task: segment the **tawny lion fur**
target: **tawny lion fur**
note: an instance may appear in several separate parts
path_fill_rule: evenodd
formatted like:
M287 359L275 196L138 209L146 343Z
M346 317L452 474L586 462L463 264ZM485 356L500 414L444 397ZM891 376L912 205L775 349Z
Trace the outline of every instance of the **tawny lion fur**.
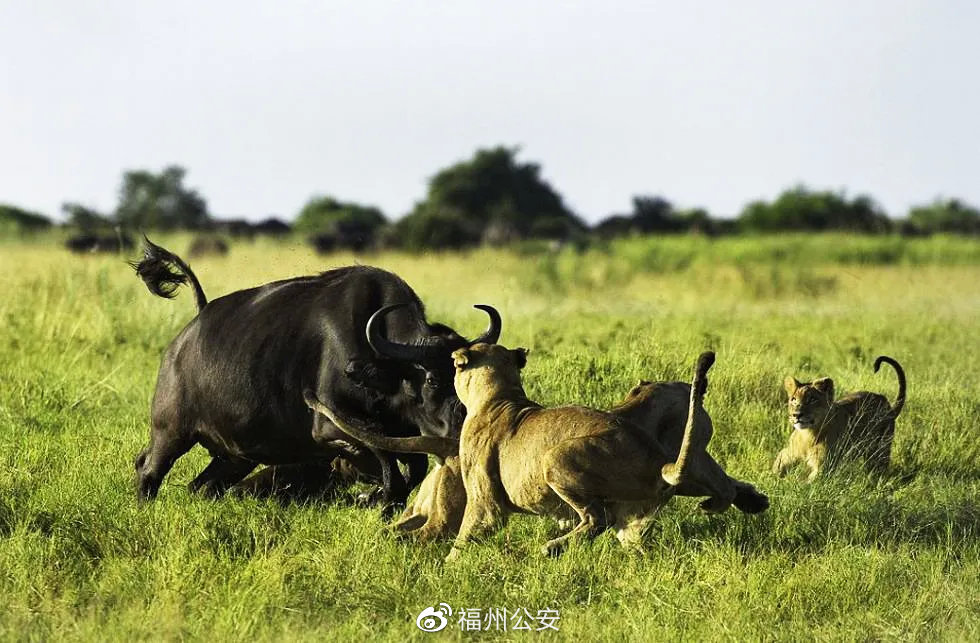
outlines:
M505 524L510 514L517 512L566 518L571 510L579 519L573 530L544 544L543 553L558 554L573 537L594 537L611 526L623 544L637 545L656 512L673 497L677 488L688 476L686 465L695 444L703 444L703 437L695 435L694 411L701 402L706 385L705 375L715 358L711 352L700 356L691 395L689 416L679 454L671 459L660 443L622 417L585 407L544 408L526 398L520 373L526 362L526 350L509 350L500 345L478 344L452 353L456 367L455 388L467 411L460 438L460 464L467 499L461 527L447 560L455 559L468 542Z
M443 442L437 450L431 438L390 438L360 427L310 397L308 404L358 441L371 447L394 451L435 453L442 461L429 473L394 529L420 542L455 536L459 530L467 498L458 459L458 441L447 438L438 438ZM610 413L624 418L659 442L670 457L674 458L679 453L688 416L691 385L684 382L660 382L640 381ZM690 455L687 465L689 476L677 487L676 495L708 498L700 504L705 511L715 512L725 511L731 503L746 513L758 513L769 507L768 498L749 483L731 478L704 448L713 433L712 421L700 403L695 411L695 434L705 443Z
M895 430L895 420L903 408L906 397L906 375L898 362L888 356L879 356L874 363L874 371L878 373L881 363L887 363L895 369L900 389L894 405L889 405L887 398L879 394L865 391L855 392L834 401L834 381L830 378L822 378L804 383L789 375L783 383L788 395L789 423L793 428L788 445L777 454L772 467L774 473L783 476L797 463L804 462L809 469L808 480L812 482L823 470L862 457L868 471L879 474L888 468Z

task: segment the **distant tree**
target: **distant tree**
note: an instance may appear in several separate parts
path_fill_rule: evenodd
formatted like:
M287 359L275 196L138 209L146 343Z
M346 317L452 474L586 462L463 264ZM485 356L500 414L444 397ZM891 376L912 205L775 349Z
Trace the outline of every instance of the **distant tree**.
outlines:
M250 226L251 234L265 235L275 237L281 237L289 234L292 230L292 226L288 223L276 217L270 217Z
M634 234L655 234L694 231L710 234L719 226L706 210L699 208L680 211L675 209L671 202L660 196L639 195L632 198L632 212L628 214L615 214L599 222L593 229L599 236L609 238Z
M957 199L938 199L929 205L913 207L909 212L908 221L914 231L925 233L939 233L980 234L980 211L976 208Z
M633 204L632 223L635 230L641 233L666 232L672 232L679 231L682 227L681 221L674 210L673 205L667 199L657 196L633 196Z
M294 228L305 235L319 252L329 252L335 249L347 249L359 251L375 244L377 232L388 222L379 208L348 202L343 202L329 196L318 196L310 199L300 212L294 223Z
M150 229L199 229L207 227L210 221L205 200L196 191L184 187L185 169L178 166L168 166L158 174L144 170L125 171L119 194L119 202L115 215L116 221L126 227Z
M749 203L739 215L739 224L744 230L759 231L813 231L836 230L876 233L889 231L893 226L890 220L870 197L861 195L849 201L843 193L824 191L812 191L801 185L785 191L771 203L757 201Z
M689 210L678 211L676 215L683 229L688 231L693 232L711 235L720 233L723 229L722 225L708 213L708 211L702 208L687 209Z
M612 215L600 221L594 226L593 231L601 237L610 238L630 235L634 233L632 217L629 215Z
M849 201L843 193L824 191L812 191L801 185L785 191L772 202L754 201L745 206L738 218L739 224L745 230L769 232L781 232L797 230L819 231L826 230L843 230L853 232L888 232L892 226L891 221L870 197L861 195Z
M481 240L483 226L457 212L450 210L440 211L426 210L420 212L417 207L415 214L400 219L394 226L395 234L386 236L398 246L415 251L430 249L439 250L448 249L457 249L477 245Z
M457 163L438 172L430 181L426 199L418 203L410 214L399 222L399 228L410 234L411 243L427 245L421 231L429 230L434 233L439 224L448 225L452 234L439 235L439 247L445 247L451 238L453 244L473 245L485 238L489 242L504 242L521 237L563 237L584 229L582 222L565 206L561 197L540 175L540 165L533 163L521 163L516 160L517 148L496 147L478 150L470 160Z
M68 225L86 231L108 228L112 226L112 223L108 217L95 210L74 202L64 202L61 207L62 211L66 216Z
M299 213L294 222L294 229L304 234L332 233L336 231L339 226L356 226L364 229L370 233L387 222L386 218L380 209L351 202L342 202L330 196L317 196L310 199Z
M52 225L51 220L41 214L25 210L12 205L4 204L0 204L0 233L15 234L39 231L48 228Z

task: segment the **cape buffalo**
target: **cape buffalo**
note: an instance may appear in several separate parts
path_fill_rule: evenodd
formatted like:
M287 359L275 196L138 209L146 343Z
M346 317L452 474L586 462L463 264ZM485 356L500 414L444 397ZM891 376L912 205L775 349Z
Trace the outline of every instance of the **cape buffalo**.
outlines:
M150 443L135 459L140 499L152 499L174 462L196 444L206 447L213 459L190 484L190 489L216 497L248 475L259 463L271 465L327 461L344 453L349 438L324 417L312 414L302 398L305 387L351 416L383 426L389 436L458 436L465 413L454 391L452 351L480 342L496 343L501 329L500 315L491 306L477 305L491 317L488 329L478 338L470 342L445 325L427 323L422 302L410 287L396 275L371 266L350 266L234 292L208 302L196 275L181 258L144 238L144 259L132 265L153 294L171 299L180 285L189 283L195 294L198 314L173 340L163 356L151 409ZM408 464L409 475L406 483L393 454L371 449L380 463L383 483L382 501L401 503L426 474L426 455L397 456Z
M210 235L202 235L194 238L188 250L188 255L193 258L201 257L209 255L223 256L228 254L229 248L228 243L221 237Z
M74 253L90 253L119 252L133 248L133 241L128 235L104 234L96 234L87 232L71 236L65 242L65 248Z

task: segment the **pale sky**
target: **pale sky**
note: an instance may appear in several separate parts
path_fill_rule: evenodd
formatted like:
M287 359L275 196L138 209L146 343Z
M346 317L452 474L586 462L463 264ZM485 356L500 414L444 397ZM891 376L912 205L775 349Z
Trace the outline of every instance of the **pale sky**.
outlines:
M425 195L427 178L444 166L471 156L477 146L520 145L520 160L540 162L545 177L588 222L628 209L633 194L661 194L680 207L704 206L715 215L733 215L750 199L770 198L795 183L873 195L893 216L942 194L980 205L980 2L907 0L727 1L370 1L0 0L0 200L57 217L63 200L112 211L123 170L179 164L188 169L187 184L201 191L213 215L257 219L273 214L292 218L307 199L317 193L379 206L392 218L400 217Z

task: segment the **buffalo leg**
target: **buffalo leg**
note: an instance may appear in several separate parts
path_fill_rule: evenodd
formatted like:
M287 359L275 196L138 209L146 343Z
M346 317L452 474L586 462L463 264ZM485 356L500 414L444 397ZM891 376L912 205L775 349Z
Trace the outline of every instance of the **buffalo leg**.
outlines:
M396 456L391 453L375 449L371 449L381 467L382 483L380 492L380 500L387 505L404 505L409 494L409 487L399 469Z
M410 488L406 482L398 466L397 455L380 449L368 447L368 451L373 455L379 465L382 483L380 488L363 498L373 503L379 501L387 505L386 513L390 513L393 509L393 505L404 505L409 494ZM322 446L336 449L338 440L345 438L346 434L335 426L321 414L316 413L312 434L315 441ZM346 414L350 422L376 428L379 433L383 433L383 428L370 418L362 418L354 414ZM342 413L338 408L335 412Z
M257 463L241 459L218 457L213 457L211 461L207 466L189 485L189 491L213 498L219 497L231 486L239 482L244 478L256 467Z
M194 440L184 436L178 435L174 432L154 427L151 433L150 445L137 456L135 464L138 488L138 499L143 500L149 500L155 498L164 478L170 470L177 459L186 453L194 445Z
M313 462L268 466L231 487L231 492L239 496L251 496L261 498L275 498L281 501L298 501L322 497L334 491L340 476L336 474L329 459Z

